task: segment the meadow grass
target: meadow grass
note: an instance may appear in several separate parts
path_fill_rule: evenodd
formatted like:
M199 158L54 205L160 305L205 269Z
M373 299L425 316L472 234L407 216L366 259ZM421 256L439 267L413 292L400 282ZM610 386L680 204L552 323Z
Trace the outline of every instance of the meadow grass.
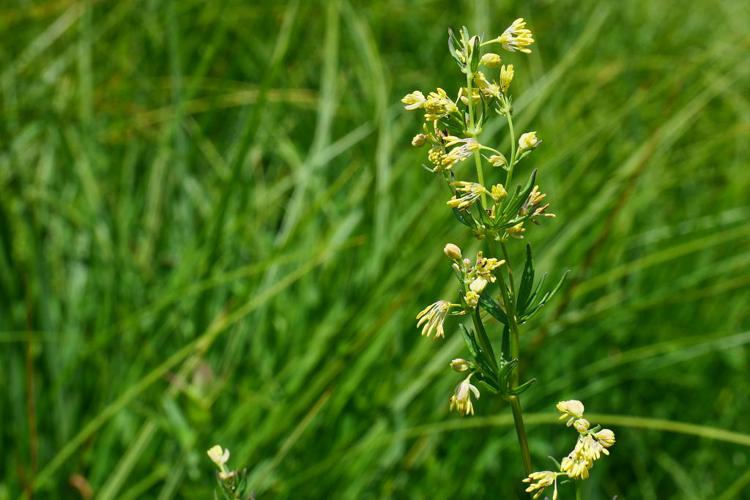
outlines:
M441 250L445 242L466 237L443 206L448 195L421 166L422 154L408 145L419 118L402 112L399 98L414 88L433 88L455 69L447 54L447 28L465 24L475 32L497 34L515 17L526 17L538 40L533 55L507 59L522 68L514 82L519 131L533 125L545 142L532 158L559 219L532 232L538 271L571 268L571 279L521 338L528 372L540 381L524 398L532 456L538 465L572 445L553 426L552 401L582 398L596 421L616 430L619 444L585 484L585 498L746 498L750 489L750 350L750 64L750 5L742 1L696 1L677 9L672 2L637 0L627 2L351 1L45 0L13 1L0 5L0 388L0 497L75 498L92 490L97 498L209 498L216 480L205 450L217 442L232 450L232 466L247 465L258 498L514 498L522 475L510 414L501 403L485 397L476 403L478 417L461 419L447 412L455 377L445 368L464 343L455 327L439 345L419 336L413 317L424 305L453 288ZM502 127L484 134L504 138Z

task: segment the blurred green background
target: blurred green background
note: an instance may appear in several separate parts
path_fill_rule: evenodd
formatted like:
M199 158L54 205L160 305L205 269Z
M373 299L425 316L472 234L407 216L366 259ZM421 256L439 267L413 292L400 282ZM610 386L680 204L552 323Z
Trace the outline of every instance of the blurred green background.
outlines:
M555 401L578 397L617 432L618 444L585 484L584 498L750 498L750 63L750 2L736 1L402 1L7 0L0 9L0 498L178 498L209 498L216 479L204 451L217 442L231 449L234 468L246 464L258 498L515 498L522 472L508 408L487 395L476 403L477 417L462 419L448 412L448 398L459 378L446 364L466 352L454 321L444 342L421 339L414 325L416 311L453 290L452 274L440 249L449 240L468 248L472 236L445 209L446 188L420 166L425 152L409 146L421 118L403 111L398 99L412 89L456 91L461 78L447 51L447 28L463 25L494 37L517 17L526 17L537 39L533 54L503 56L516 65L515 103L520 129L537 130L545 143L531 158L558 218L528 232L542 272L573 271L561 294L525 329L523 373L540 381L524 398L536 467L550 468L547 456L561 457L573 446L570 432L553 423ZM500 145L506 131L497 126L489 134Z

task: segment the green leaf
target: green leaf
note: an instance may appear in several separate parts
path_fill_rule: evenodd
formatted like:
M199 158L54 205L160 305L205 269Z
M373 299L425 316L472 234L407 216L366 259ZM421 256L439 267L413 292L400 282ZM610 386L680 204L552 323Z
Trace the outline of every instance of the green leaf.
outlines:
M526 391L535 383L537 379L533 378L529 380L516 387L511 389L509 392L514 395L519 395Z
M479 301L480 306L491 315L495 318L502 323L506 325L508 324L508 319L506 314L501 308L499 304L491 298L490 299L489 294L485 294L480 296Z
M537 312L558 292L565 280L569 272L570 271L566 271L561 278L554 288L546 292L541 298L537 304L532 307L518 320L522 323L526 321L532 317Z
M505 221L510 220L515 218L520 208L527 199L535 184L537 172L535 168L531 173L531 174L526 184L523 188L517 187L514 195L508 201L503 211L501 220Z
M459 209L453 208L453 213L457 220L463 224L471 228L475 228L475 224L473 218L471 217L468 218L464 216L464 212L463 214Z
M510 359L510 329L508 324L505 324L503 330L501 341L501 356L504 360L509 361Z
M463 324L460 324L463 336L470 353L474 358L477 358L480 350L478 345L477 345L473 335L469 329Z
M535 273L533 264L533 260L531 247L528 243L526 246L526 259L517 297L517 304L518 316L522 315L530 303Z

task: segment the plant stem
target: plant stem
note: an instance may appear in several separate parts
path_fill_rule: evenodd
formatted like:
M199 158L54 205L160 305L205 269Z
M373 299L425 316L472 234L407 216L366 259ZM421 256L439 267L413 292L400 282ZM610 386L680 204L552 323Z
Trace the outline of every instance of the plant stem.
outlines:
M507 400L510 404L512 411L517 436L521 453L525 475L527 476L533 472L533 468L523 419L523 415L520 400L517 395L512 395L507 398Z
M511 145L511 155L505 184L506 190L511 191L510 183L512 179L513 172L516 161L516 141L512 117L512 112L509 104L506 99L506 117L508 122Z
M467 68L466 78L467 84L467 106L469 110L470 128L470 133L472 137L476 139L477 133L475 126L475 122L473 100L473 91L472 87L473 73ZM484 186L483 170L479 150L475 150L473 153L477 176L478 183ZM481 201L483 209L487 206L486 193L481 193Z

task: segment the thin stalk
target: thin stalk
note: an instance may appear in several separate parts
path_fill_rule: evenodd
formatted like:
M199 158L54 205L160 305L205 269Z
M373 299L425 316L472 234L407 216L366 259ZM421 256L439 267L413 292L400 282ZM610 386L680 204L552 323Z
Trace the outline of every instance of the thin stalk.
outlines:
M533 471L530 452L527 439L520 400L517 395L507 397L507 399L511 407L514 419L514 423L521 453L524 470L526 476L530 475Z
M475 122L473 100L473 90L472 86L473 74L467 67L466 79L467 83L467 106L469 110L470 126L470 133L472 137L476 139L477 133L475 126ZM479 150L475 150L473 153L478 183L484 186L483 170ZM481 201L483 209L487 206L486 194L483 192L481 195Z
M506 189L510 191L510 183L512 179L514 167L516 162L516 141L512 117L512 112L506 98L506 117L508 122L511 145L511 154L505 185Z

